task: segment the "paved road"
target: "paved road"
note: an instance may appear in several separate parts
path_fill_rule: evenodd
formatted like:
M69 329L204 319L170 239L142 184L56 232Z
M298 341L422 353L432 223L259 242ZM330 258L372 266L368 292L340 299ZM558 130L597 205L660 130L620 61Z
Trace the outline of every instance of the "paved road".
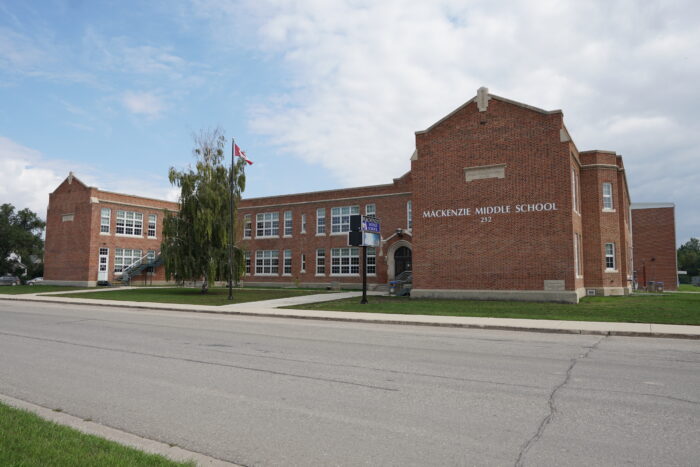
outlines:
M90 419L117 428L244 465L558 465L697 465L700 458L700 342L688 340L587 336L405 326L372 325L272 318L257 318L4 301L0 300L0 393Z

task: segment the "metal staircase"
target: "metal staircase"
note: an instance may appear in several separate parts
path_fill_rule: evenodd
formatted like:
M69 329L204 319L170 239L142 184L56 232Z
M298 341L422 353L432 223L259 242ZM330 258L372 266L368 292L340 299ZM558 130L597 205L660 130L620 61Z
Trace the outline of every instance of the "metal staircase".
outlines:
M129 284L132 278L142 273L146 269L150 267L156 267L164 263L159 251L155 255L151 256L147 254L140 258L136 261L122 270L121 276L115 277L115 281L119 281L123 285Z

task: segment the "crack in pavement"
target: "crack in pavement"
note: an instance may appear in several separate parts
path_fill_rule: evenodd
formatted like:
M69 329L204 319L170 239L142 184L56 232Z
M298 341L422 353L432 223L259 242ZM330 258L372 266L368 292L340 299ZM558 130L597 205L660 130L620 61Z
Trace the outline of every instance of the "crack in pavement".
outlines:
M548 398L549 412L541 421L535 434L523 444L516 460L515 467L523 467L525 455L542 436L546 428L552 420L557 410L555 403L555 399L557 392L565 386L570 381L572 370L579 361L588 357L591 352L596 349L599 345L607 336L603 336L594 344L587 349L586 352L572 359L567 371L564 379L561 383L554 387Z

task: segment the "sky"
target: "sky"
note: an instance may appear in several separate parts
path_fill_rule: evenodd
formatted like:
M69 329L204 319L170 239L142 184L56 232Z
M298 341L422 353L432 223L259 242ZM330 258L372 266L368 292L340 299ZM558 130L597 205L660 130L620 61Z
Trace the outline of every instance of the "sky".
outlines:
M167 0L150 2L86 0L0 0L0 202L34 210L44 218L49 194L72 171L85 183L107 190L175 200L178 194L166 180L169 167L186 168L192 161L193 134L219 126L243 148L255 163L248 171L245 198L385 183L409 171L416 130L423 130L471 98L482 85L494 94L548 110L563 109L566 124L579 150L613 150L624 157L632 202L675 202L678 244L700 235L700 2L677 0L600 1L384 0Z

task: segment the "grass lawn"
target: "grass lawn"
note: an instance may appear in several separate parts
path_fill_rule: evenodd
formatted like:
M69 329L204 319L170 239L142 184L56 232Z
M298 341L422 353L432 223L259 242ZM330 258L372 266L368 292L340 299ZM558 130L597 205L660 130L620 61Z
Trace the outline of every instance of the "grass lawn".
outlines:
M700 292L700 287L690 284L680 284L679 287L679 291L688 292Z
M326 290L294 289L235 288L233 292L234 300L228 301L228 288L211 288L207 294L201 294L199 288L138 288L140 289L120 290L98 292L61 294L62 297L148 302L170 303L204 305L224 305L274 299L323 293Z
M157 455L148 454L98 437L81 433L73 429L47 421L27 411L16 409L0 403L0 465L7 466L99 466L194 466L194 463L178 463Z
M18 286L6 286L0 287L0 294L8 294L12 295L19 294L25 294L49 292L84 290L87 288L85 287L65 286L45 285L37 285L33 286L25 285L20 285Z
M347 299L296 306L285 308L337 311L381 313L484 317L534 319L589 321L700 325L700 294L682 294L669 293L661 295L636 295L612 297L585 297L578 305L569 304L493 301L413 299L402 297L370 296L366 305L359 304L359 298Z

